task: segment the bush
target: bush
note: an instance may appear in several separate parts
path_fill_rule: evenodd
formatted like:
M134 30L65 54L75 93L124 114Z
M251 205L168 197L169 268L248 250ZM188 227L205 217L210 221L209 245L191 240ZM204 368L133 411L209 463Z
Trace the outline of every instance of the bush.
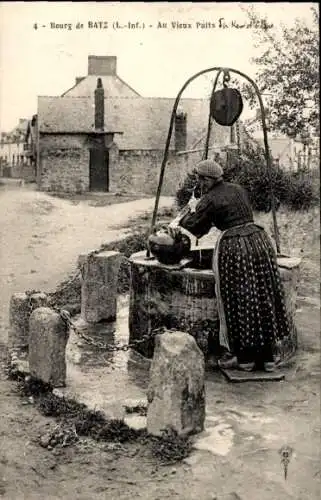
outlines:
M100 249L102 251L106 250L113 251L117 251L123 254L128 259L132 254L146 249L146 243L148 235L148 230L143 231L145 232L140 232L134 233L119 241L108 243L101 246Z
M290 177L288 197L287 204L288 207L294 210L306 210L310 208L319 204L319 181L316 182L316 179L313 179L308 172L294 172Z
M192 194L194 188L197 182L197 178L196 171L194 170L190 173L188 173L184 181L177 191L176 194L176 202L178 206L180 209L184 207L188 202Z
M257 211L267 212L271 210L271 195L270 178L266 166L265 158L262 150L247 146L242 153L240 158L229 161L227 165L221 165L224 170L224 177L226 181L240 184L247 190L253 209ZM304 172L296 173L284 170L281 166L273 165L271 171L273 190L277 201L277 205L281 204L295 210L307 209L318 204L319 200L318 192L313 184L313 179L308 172ZM188 201L196 182L196 175L194 170L186 178L176 193L176 202L181 209Z

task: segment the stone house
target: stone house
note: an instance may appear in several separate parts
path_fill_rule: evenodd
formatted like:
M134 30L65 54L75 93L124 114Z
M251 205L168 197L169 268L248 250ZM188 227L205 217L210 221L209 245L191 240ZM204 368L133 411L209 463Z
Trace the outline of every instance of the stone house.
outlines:
M46 191L69 192L104 191L121 191L154 194L157 186L160 166L162 161L174 100L170 98L143 98L117 75L117 57L106 57L88 56L88 76L76 78L75 85L59 97L38 97L37 130L37 182L40 189ZM201 158L202 145L206 136L209 108L209 100L184 98L180 100L180 108L176 114L162 194L173 194L193 163ZM212 128L210 144L219 150L228 147L233 141L233 135L230 127L222 127L216 124Z
M26 168L30 164L28 156L26 153L25 140L26 132L28 127L29 121L28 119L20 118L18 123L14 128L14 129L7 133L2 132L0 139L0 175L7 177L20 177L22 170Z

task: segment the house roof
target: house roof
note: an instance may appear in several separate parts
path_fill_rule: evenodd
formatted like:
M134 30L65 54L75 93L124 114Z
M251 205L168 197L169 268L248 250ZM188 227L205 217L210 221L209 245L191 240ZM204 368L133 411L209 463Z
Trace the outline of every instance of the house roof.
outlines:
M103 76L95 75L88 75L82 79L79 83L77 83L70 89L65 92L61 97L91 97L96 89L97 83L97 78L100 77L105 91L105 95L111 97L140 97L139 93L138 93L126 83L117 75L107 75Z
M11 131L9 134L11 136L18 135L22 135L26 133L28 126L29 120L27 119L20 119L17 125Z
M174 99L168 98L105 98L105 132L112 131L122 132L122 135L116 135L115 140L121 150L152 149L163 149L166 141ZM38 97L38 110L39 130L43 133L88 133L94 130L94 98L76 97ZM181 99L180 106L187 115L187 148L191 148L207 131L209 104L209 99ZM229 143L229 129L215 124L213 131L215 143L224 145ZM170 147L174 146L174 140Z
M40 132L54 133L63 132L69 133L76 132L87 132L93 129L94 125L94 103L93 99L82 97L38 97L38 127Z

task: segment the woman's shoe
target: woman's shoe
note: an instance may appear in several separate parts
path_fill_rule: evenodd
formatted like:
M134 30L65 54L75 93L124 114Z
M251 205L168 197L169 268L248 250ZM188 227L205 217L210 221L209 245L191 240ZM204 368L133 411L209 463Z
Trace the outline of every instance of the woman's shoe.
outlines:
M275 362L271 361L273 362L264 362L264 370L267 372L274 372L276 368L276 366Z
M239 363L238 366L239 370L248 372L252 372L253 371L255 366L255 362L250 362L252 363Z
M223 357L218 360L218 366L222 369L228 369L237 368L238 366L237 357L229 353L225 353Z

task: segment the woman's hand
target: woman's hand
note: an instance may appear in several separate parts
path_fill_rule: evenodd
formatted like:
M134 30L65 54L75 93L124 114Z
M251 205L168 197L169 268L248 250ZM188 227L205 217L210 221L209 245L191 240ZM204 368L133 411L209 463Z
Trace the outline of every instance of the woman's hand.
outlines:
M193 196L192 196L188 203L188 207L190 208L190 212L193 213L195 213L197 204L198 204L198 200Z
M168 226L168 234L172 237L174 241L180 240L182 235L181 229L178 226L174 227Z

